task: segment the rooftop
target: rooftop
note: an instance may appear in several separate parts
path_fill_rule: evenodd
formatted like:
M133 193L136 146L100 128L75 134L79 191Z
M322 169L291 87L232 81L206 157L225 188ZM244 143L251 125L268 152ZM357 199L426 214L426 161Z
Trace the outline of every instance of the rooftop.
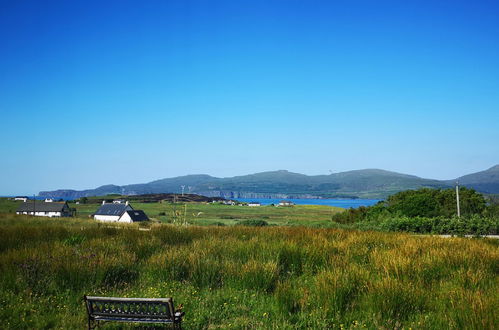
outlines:
M65 206L67 206L66 202L49 202L29 200L29 201L23 203L18 206L17 212L34 212L32 211L39 212L62 212Z
M102 205L101 206L96 212L95 215L102 215L119 216L123 215L127 210L133 210L133 209L130 204L117 203L119 204L111 203L107 203Z

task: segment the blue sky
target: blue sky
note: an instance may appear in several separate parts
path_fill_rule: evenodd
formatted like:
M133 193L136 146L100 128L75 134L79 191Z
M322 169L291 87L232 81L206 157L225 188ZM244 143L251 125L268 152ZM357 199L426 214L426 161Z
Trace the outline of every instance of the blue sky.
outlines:
M264 1L80 1L0 1L0 152L0 194L9 195L64 188L84 189L110 183L118 184L141 183L160 178L199 173L223 177L280 169L309 174L323 174L361 168L380 168L431 178L448 179L485 169L499 162L499 4L493 1Z

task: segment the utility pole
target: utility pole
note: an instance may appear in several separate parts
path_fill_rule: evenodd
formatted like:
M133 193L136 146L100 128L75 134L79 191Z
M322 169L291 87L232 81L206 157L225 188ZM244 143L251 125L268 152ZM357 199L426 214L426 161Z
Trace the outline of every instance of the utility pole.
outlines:
M460 182L456 181L456 194L457 210L457 216L460 217L460 207L459 190L459 183Z

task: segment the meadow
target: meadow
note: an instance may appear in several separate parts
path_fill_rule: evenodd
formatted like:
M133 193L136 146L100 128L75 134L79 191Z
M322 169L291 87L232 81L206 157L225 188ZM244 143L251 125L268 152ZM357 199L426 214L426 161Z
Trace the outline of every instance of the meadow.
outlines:
M296 225L317 226L321 227L331 225L331 217L335 214L343 212L342 208L319 205L296 205L292 207L281 207L267 206L253 207L232 205L197 203L139 203L131 202L132 206L136 209L142 209L150 218L164 223L175 222L186 222L196 225L235 225L244 220L264 220L270 225L281 225L292 226ZM78 204L70 203L70 206L76 208L78 216L83 217L87 217L93 214L98 208L100 204Z
M173 297L176 303L184 305L186 329L269 329L325 328L446 329L493 329L499 326L499 245L497 240L434 237L408 234L303 227L275 226L261 227L151 224L146 232L137 225L103 225L87 218L53 219L1 214L0 219L0 318L3 328L84 328L86 324L85 308L82 300L83 294L129 297ZM107 324L102 328L120 328L115 324Z

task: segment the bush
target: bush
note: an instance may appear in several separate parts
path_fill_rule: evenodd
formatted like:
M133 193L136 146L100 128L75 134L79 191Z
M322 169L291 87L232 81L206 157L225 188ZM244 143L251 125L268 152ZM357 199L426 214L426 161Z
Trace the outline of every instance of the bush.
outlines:
M269 224L265 221L263 220L250 219L246 220L243 220L238 223L238 225L249 226L259 227L268 226Z
M381 219L378 224L379 228L386 231L400 231L420 233L441 234L466 235L484 235L488 234L493 235L499 233L499 218L490 218L476 215L465 217L454 217L450 218L442 217L429 218L425 217L418 217L394 216Z
M411 190L400 192L388 197L386 201L382 201L372 207L360 207L356 209L350 209L332 216L331 220L336 223L347 224L353 224L352 227L367 230L399 231L421 233L448 234L463 235L468 234L475 235L494 234L498 233L499 206L492 203L487 206L485 198L474 190L461 187L460 192L461 210L462 217L456 217L457 210L456 205L456 194L454 189L431 189L425 188L417 190Z

